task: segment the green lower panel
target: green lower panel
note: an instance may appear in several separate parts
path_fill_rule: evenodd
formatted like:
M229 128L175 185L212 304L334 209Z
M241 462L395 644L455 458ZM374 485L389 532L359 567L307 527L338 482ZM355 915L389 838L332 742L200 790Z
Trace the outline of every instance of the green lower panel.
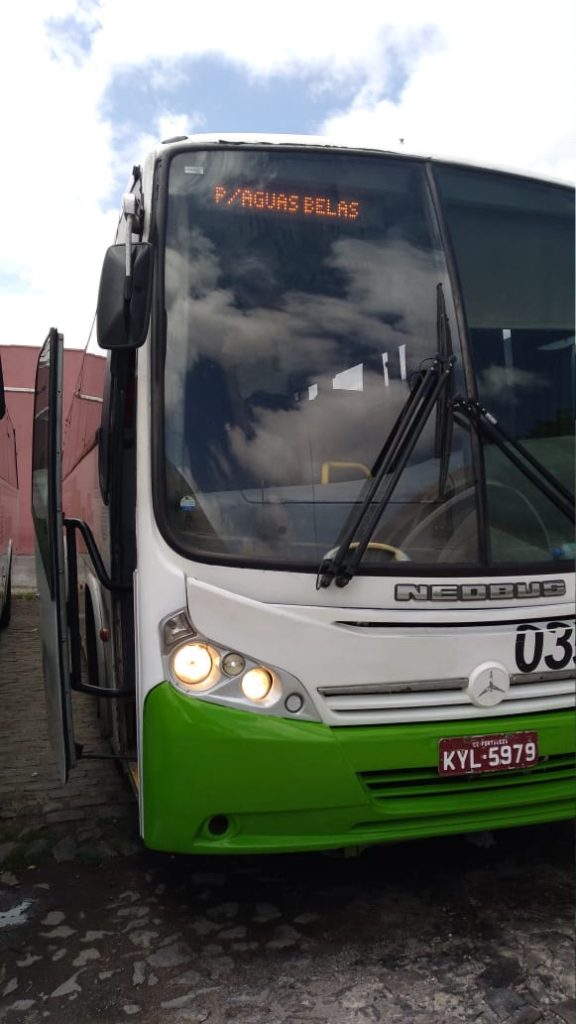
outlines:
M185 853L228 853L279 852L339 848L428 836L521 825L571 818L574 813L574 719L571 711L485 721L436 723L401 726L335 728L233 710L184 696L164 682L149 693L144 706L142 788L144 841L150 848ZM541 761L536 769L446 780L436 774L439 738L523 730L538 730Z

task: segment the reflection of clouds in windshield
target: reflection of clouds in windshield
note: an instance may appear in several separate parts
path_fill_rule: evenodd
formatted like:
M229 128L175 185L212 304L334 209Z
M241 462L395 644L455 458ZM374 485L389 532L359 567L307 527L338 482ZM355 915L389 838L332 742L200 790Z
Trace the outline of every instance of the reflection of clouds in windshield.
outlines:
M197 229L191 229L183 252L168 248L166 260L167 303L172 334L188 336L191 324L194 328L194 345L197 351L213 352L214 329L206 337L207 316L218 315L218 335L231 339L235 358L258 357L258 345L269 347L274 340L284 351L291 340L321 334L362 334L362 343L376 346L401 333L403 341L409 343L413 359L418 360L421 347L430 355L432 342L428 335L435 311L435 286L439 273L434 254L413 247L402 241L368 242L358 239L341 238L334 243L324 265L339 272L345 282L342 295L338 296L283 289L270 260L247 253L240 266L234 269L234 290L217 287L223 275L213 244ZM260 304L252 308L237 304L245 289L249 289ZM197 305L209 298L216 306Z
M517 392L524 390L542 390L550 387L550 380L538 373L520 368L508 367L492 364L480 372L478 376L479 393L484 401L505 401L510 404L518 404L520 397Z
M341 238L334 245L329 264L344 273L347 280L347 298L366 315L376 316L399 321L398 326L401 331L411 336L414 342L418 343L422 330L430 327L435 300L434 288L439 274L437 255L433 252L416 248L403 240L389 240L385 242L368 242L354 238ZM426 347L429 351L430 339L425 339Z
M319 379L318 396L311 402L307 394L290 409L273 409L252 407L255 418L253 435L249 437L240 427L232 427L229 434L230 446L238 463L264 486L309 482L320 484L323 463L358 463L370 470L392 424L406 400L408 392L405 382L392 381L389 387L384 386L383 378L373 373L364 373L364 391L333 391L331 378ZM333 467L333 479L363 479L362 470Z
M199 229L193 228L185 232L179 232L178 242L185 245L186 255L173 248L166 247L166 302L169 309L177 299L193 299L204 295L216 288L221 271L214 244ZM185 233L185 238L180 237Z
M407 395L406 384L400 377L399 345L405 346L410 372L435 351L435 288L439 274L435 256L395 238L378 242L342 237L335 241L321 266L333 270L333 280L341 283L341 295L319 294L281 287L290 281L289 269L282 273L272 261L248 252L240 267L223 271L227 253L219 257L213 243L197 228L188 231L179 225L177 248L166 249L166 301L168 321L165 395L168 455L179 465L186 464L185 379L200 355L224 367L245 400L259 390L288 395L318 386L319 399L300 402L293 408L252 408L252 431L229 425L229 445L239 463L259 479L284 481L308 479L311 469L303 471L302 460L316 463L330 458L366 462L368 450L375 455ZM382 368L378 380L373 368L364 370L365 391L335 401L331 383L336 375L368 359L382 367L382 353L388 353L386 386Z

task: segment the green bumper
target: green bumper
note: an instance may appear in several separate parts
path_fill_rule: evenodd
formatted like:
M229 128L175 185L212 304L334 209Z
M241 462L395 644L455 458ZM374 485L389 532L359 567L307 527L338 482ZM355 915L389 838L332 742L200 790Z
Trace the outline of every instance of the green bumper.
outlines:
M336 728L232 710L180 694L166 682L149 692L144 708L142 747L143 839L150 848L183 853L255 853L333 849L453 833L517 826L571 818L575 810L574 717L571 711L466 722L427 723L416 725ZM523 729L539 731L540 763L530 770L446 779L437 775L438 741L443 737L515 732Z

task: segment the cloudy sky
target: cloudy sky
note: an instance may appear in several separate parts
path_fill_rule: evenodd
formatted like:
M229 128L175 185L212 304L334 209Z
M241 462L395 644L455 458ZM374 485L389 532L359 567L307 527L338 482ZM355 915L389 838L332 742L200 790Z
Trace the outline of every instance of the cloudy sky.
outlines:
M521 0L483 0L482 4L451 0L356 0L348 4L311 0L274 4L257 0L184 3L180 0L136 4L131 0L29 0L12 8L0 40L0 71L4 149L2 176L3 211L0 274L0 344L40 344L50 326L58 326L71 346L85 346L93 314L103 251L112 240L120 198L131 167L155 141L176 134L199 132L286 132L327 135L337 141L447 155L574 180L574 0L553 0L537 5Z

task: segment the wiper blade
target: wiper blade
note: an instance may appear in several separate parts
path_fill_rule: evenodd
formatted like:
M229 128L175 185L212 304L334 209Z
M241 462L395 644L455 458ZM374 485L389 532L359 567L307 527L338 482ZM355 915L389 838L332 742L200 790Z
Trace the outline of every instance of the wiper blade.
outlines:
M439 459L438 494L438 500L443 501L445 497L453 435L453 419L451 411L452 387L452 379L443 389L438 399L436 410L436 421L434 447L434 457ZM453 353L449 319L447 314L442 283L438 283L437 288L437 328L438 352L441 358L449 359Z
M417 381L398 417L380 452L372 469L373 478L359 508L352 511L344 525L337 547L323 561L318 572L316 584L317 589L329 587L333 579L338 587L346 586L354 575L380 519L394 491L398 481L425 427L431 413L439 397L447 386L456 358L453 354L446 358L438 354L426 367L420 369Z
M452 407L455 421L466 428L473 424L480 433L493 442L520 471L529 480L573 523L575 519L574 495L537 459L518 441L513 438L490 412L478 402L459 396L453 400Z

